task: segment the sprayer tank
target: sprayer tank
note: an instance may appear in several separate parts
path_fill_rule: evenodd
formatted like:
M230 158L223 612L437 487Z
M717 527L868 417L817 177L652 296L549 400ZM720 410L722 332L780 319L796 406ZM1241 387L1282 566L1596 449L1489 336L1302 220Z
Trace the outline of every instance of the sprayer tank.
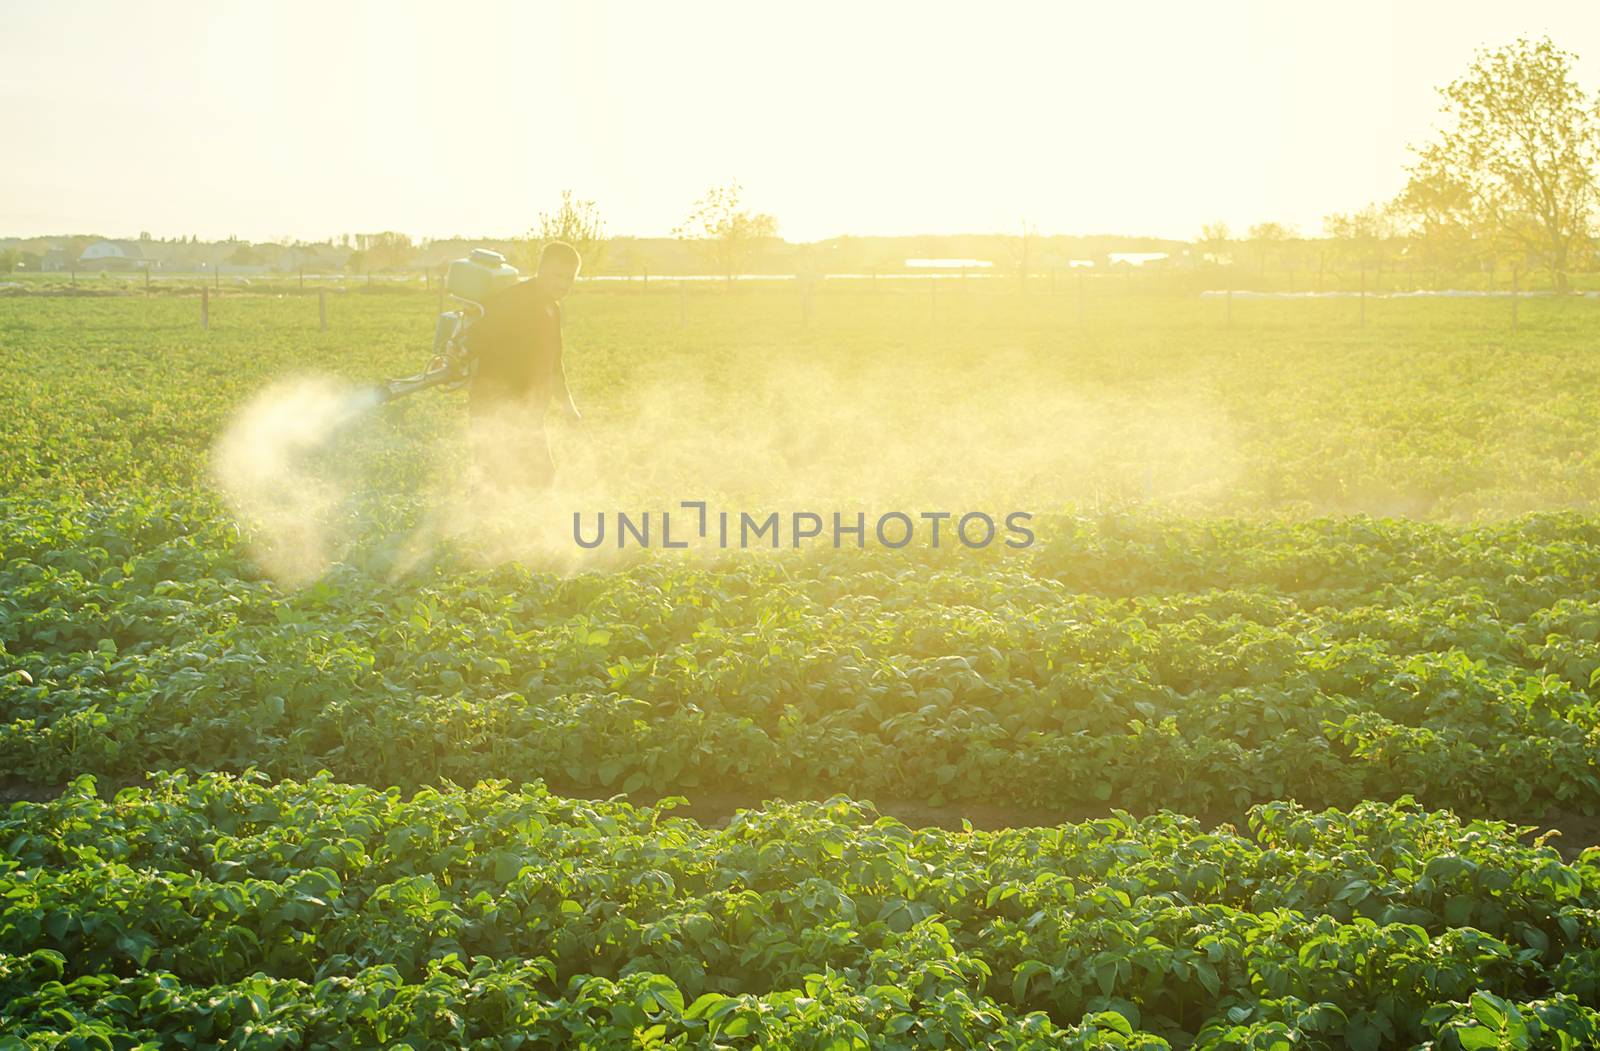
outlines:
M516 282L520 276L519 271L507 263L501 254L485 249L474 249L467 258L451 261L447 272L446 289L450 294L479 303L484 302L491 294Z

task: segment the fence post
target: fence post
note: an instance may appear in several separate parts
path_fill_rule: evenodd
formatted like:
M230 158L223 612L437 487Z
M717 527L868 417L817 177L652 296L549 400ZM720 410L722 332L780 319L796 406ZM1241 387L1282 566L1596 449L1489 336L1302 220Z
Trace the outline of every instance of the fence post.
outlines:
M1511 289L1511 327L1513 332L1517 331L1518 325L1519 269L1518 265L1513 265Z
M213 270L214 274L214 287L220 290L220 263L215 265Z
M144 268L144 288L147 294L150 290L151 284L150 273L148 262Z
M320 331L327 331L328 327L327 319L326 300L326 291L325 287L318 287L319 307L319 327Z
M207 286L202 286L201 309L201 325L203 330L209 330L209 294L210 290Z
M299 270L299 288L302 292L304 289L304 280L305 276L303 266Z

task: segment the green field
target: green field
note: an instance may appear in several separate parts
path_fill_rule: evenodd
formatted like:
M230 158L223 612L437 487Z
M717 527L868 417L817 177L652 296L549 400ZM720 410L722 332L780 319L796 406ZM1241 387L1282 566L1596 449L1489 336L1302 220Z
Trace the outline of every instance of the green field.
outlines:
M214 294L206 332L193 295L0 296L0 762L13 803L0 827L0 1047L941 1047L1578 1048L1600 1045L1600 302L1553 300L1479 300L1276 300L1176 297L1100 281L1083 297L960 282L824 284L807 317L792 286L583 288L567 303L568 374L586 424L552 426L561 484L547 506L486 506L467 497L462 395L423 394L360 418L286 465L252 453L316 414L282 394L229 458L212 451L247 406L290 376L369 380L419 368L437 301L385 285L329 295L330 330L318 331L317 298L289 286ZM671 509L684 499L738 511L1031 511L1034 547L579 552L569 539L570 514Z

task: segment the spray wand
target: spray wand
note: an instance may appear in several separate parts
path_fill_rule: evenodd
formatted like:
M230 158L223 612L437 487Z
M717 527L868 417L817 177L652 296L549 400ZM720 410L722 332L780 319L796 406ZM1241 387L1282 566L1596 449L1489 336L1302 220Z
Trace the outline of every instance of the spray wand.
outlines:
M410 376L385 380L376 387L377 401L386 402L427 389L455 390L471 381L477 361L466 343L469 330L484 314L483 302L493 293L516 282L521 274L499 253L484 249L474 249L467 258L451 261L446 275L445 290L459 305L458 309L442 312L436 322L433 354L423 371Z

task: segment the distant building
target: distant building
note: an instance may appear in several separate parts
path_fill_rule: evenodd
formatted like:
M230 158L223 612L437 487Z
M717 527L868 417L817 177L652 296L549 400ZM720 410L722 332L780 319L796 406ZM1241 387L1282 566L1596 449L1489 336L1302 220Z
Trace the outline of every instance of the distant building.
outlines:
M143 268L149 264L142 249L138 242L101 240L92 243L85 248L79 257L78 266L84 269L126 270Z
M1115 266L1119 264L1136 267L1154 263L1159 263L1169 259L1170 254L1166 252L1150 252L1114 252L1108 253L1108 261L1110 265Z

